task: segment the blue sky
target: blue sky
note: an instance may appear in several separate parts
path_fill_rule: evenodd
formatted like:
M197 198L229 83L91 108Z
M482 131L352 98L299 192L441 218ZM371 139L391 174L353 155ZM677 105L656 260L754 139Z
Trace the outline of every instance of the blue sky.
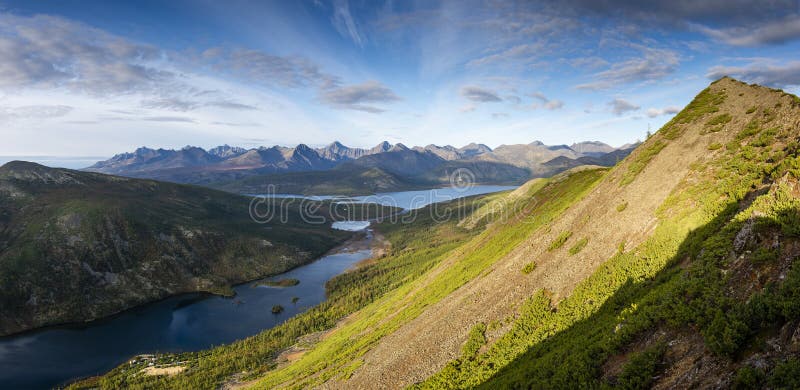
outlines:
M797 93L800 85L800 14L798 1L651 1L569 0L555 3L496 1L130 1L0 1L0 136L0 155L106 156L143 146L177 148L189 144L204 147L226 144L244 146L309 144L316 147L337 140L352 146L372 146L383 140L411 145L484 143L493 146L540 140L551 145L596 139L617 146L642 138L649 127L656 130L712 80L727 75Z

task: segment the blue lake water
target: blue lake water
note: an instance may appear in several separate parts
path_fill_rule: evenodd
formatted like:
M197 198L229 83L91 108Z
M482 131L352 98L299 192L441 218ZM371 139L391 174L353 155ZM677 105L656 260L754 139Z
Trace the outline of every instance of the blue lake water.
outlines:
M138 354L169 352L194 351L239 340L275 326L321 302L326 298L324 285L330 279L370 256L371 250L349 251L343 249L341 253L327 255L314 262L263 280L298 279L299 285L284 288L257 286L252 283L235 286L235 298L225 298L208 294L185 294L135 308L110 318L83 324L46 328L17 335L0 338L0 389L29 389L50 388L74 379L104 373ZM515 187L489 186L475 186L465 190L443 189L391 193L352 198L347 201L372 202L399 207L408 211L433 203L469 196L507 190ZM363 230L368 226L368 222L342 221L335 227L347 230ZM273 314L270 308L279 304L285 309L281 314ZM371 233L368 229L365 240L371 240Z

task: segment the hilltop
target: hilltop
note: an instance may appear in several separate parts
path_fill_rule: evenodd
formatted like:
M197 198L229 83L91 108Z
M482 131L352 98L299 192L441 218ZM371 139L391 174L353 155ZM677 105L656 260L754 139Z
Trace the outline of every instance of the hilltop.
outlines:
M305 224L300 220L296 206L287 210L292 217L287 224L272 223L260 224L251 221L249 211L250 199L205 188L46 167L34 163L14 161L0 167L0 285L4 286L0 300L0 336L45 325L86 321L106 316L134 306L184 292L204 291L227 294L231 285L284 271L313 260L351 235L326 226Z

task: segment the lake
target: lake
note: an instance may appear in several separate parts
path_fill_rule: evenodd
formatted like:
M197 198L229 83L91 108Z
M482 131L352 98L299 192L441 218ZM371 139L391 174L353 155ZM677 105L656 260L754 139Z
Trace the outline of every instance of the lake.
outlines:
M245 338L275 326L325 300L325 282L372 255L371 250L349 251L344 248L311 263L263 280L298 279L300 284L289 287L266 287L248 283L234 287L235 297L227 298L201 293L185 294L135 308L110 318L81 324L52 327L0 338L0 388L50 388L74 379L104 373L138 354L165 352L195 351ZM505 190L515 187L477 186L463 191L444 189L390 193L364 197L354 197L357 201L374 202L401 207L406 210L416 209L428 204L469 196ZM368 222L343 221L337 227L347 230L362 230L368 227ZM285 308L281 314L272 314L271 307L278 304ZM372 234L368 229L365 240L371 241Z

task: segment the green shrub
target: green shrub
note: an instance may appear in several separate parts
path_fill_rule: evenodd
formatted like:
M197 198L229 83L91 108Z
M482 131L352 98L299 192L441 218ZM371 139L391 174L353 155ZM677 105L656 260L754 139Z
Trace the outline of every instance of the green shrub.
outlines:
M617 205L616 209L618 212L622 212L623 211L627 208L628 204L628 202L624 202L618 205Z
M582 238L572 247L568 251L570 255L575 255L582 251L584 248L588 243L589 239L585 237L583 238Z
M529 262L523 267L522 271L524 274L528 274L535 270L536 266L535 262Z
M757 110L757 108L758 107L754 106L750 108L746 111L746 114L751 114Z
M720 143L714 142L716 143L713 143L708 146L708 150L715 151L713 150L717 150L723 147L724 146Z
M764 386L765 376L764 372L758 369L746 365L738 370L732 384L732 388L736 390L746 390L760 388Z
M663 342L648 348L643 351L632 356L626 364L617 379L617 387L624 389L645 389L650 388L659 369L667 346Z
M551 243L547 250L551 252L560 248L561 248L572 235L572 232L568 231L564 231Z
M793 358L789 358L788 360L779 364L772 370L768 383L770 387L782 389L796 389L800 388L800 360Z
M707 127L719 125L723 125L728 123L732 120L732 116L728 113L724 113L719 115L712 118L705 123Z
M471 330L467 340L462 348L462 358L467 359L471 359L475 357L480 349L486 342L485 332L487 328L485 324L479 321Z

